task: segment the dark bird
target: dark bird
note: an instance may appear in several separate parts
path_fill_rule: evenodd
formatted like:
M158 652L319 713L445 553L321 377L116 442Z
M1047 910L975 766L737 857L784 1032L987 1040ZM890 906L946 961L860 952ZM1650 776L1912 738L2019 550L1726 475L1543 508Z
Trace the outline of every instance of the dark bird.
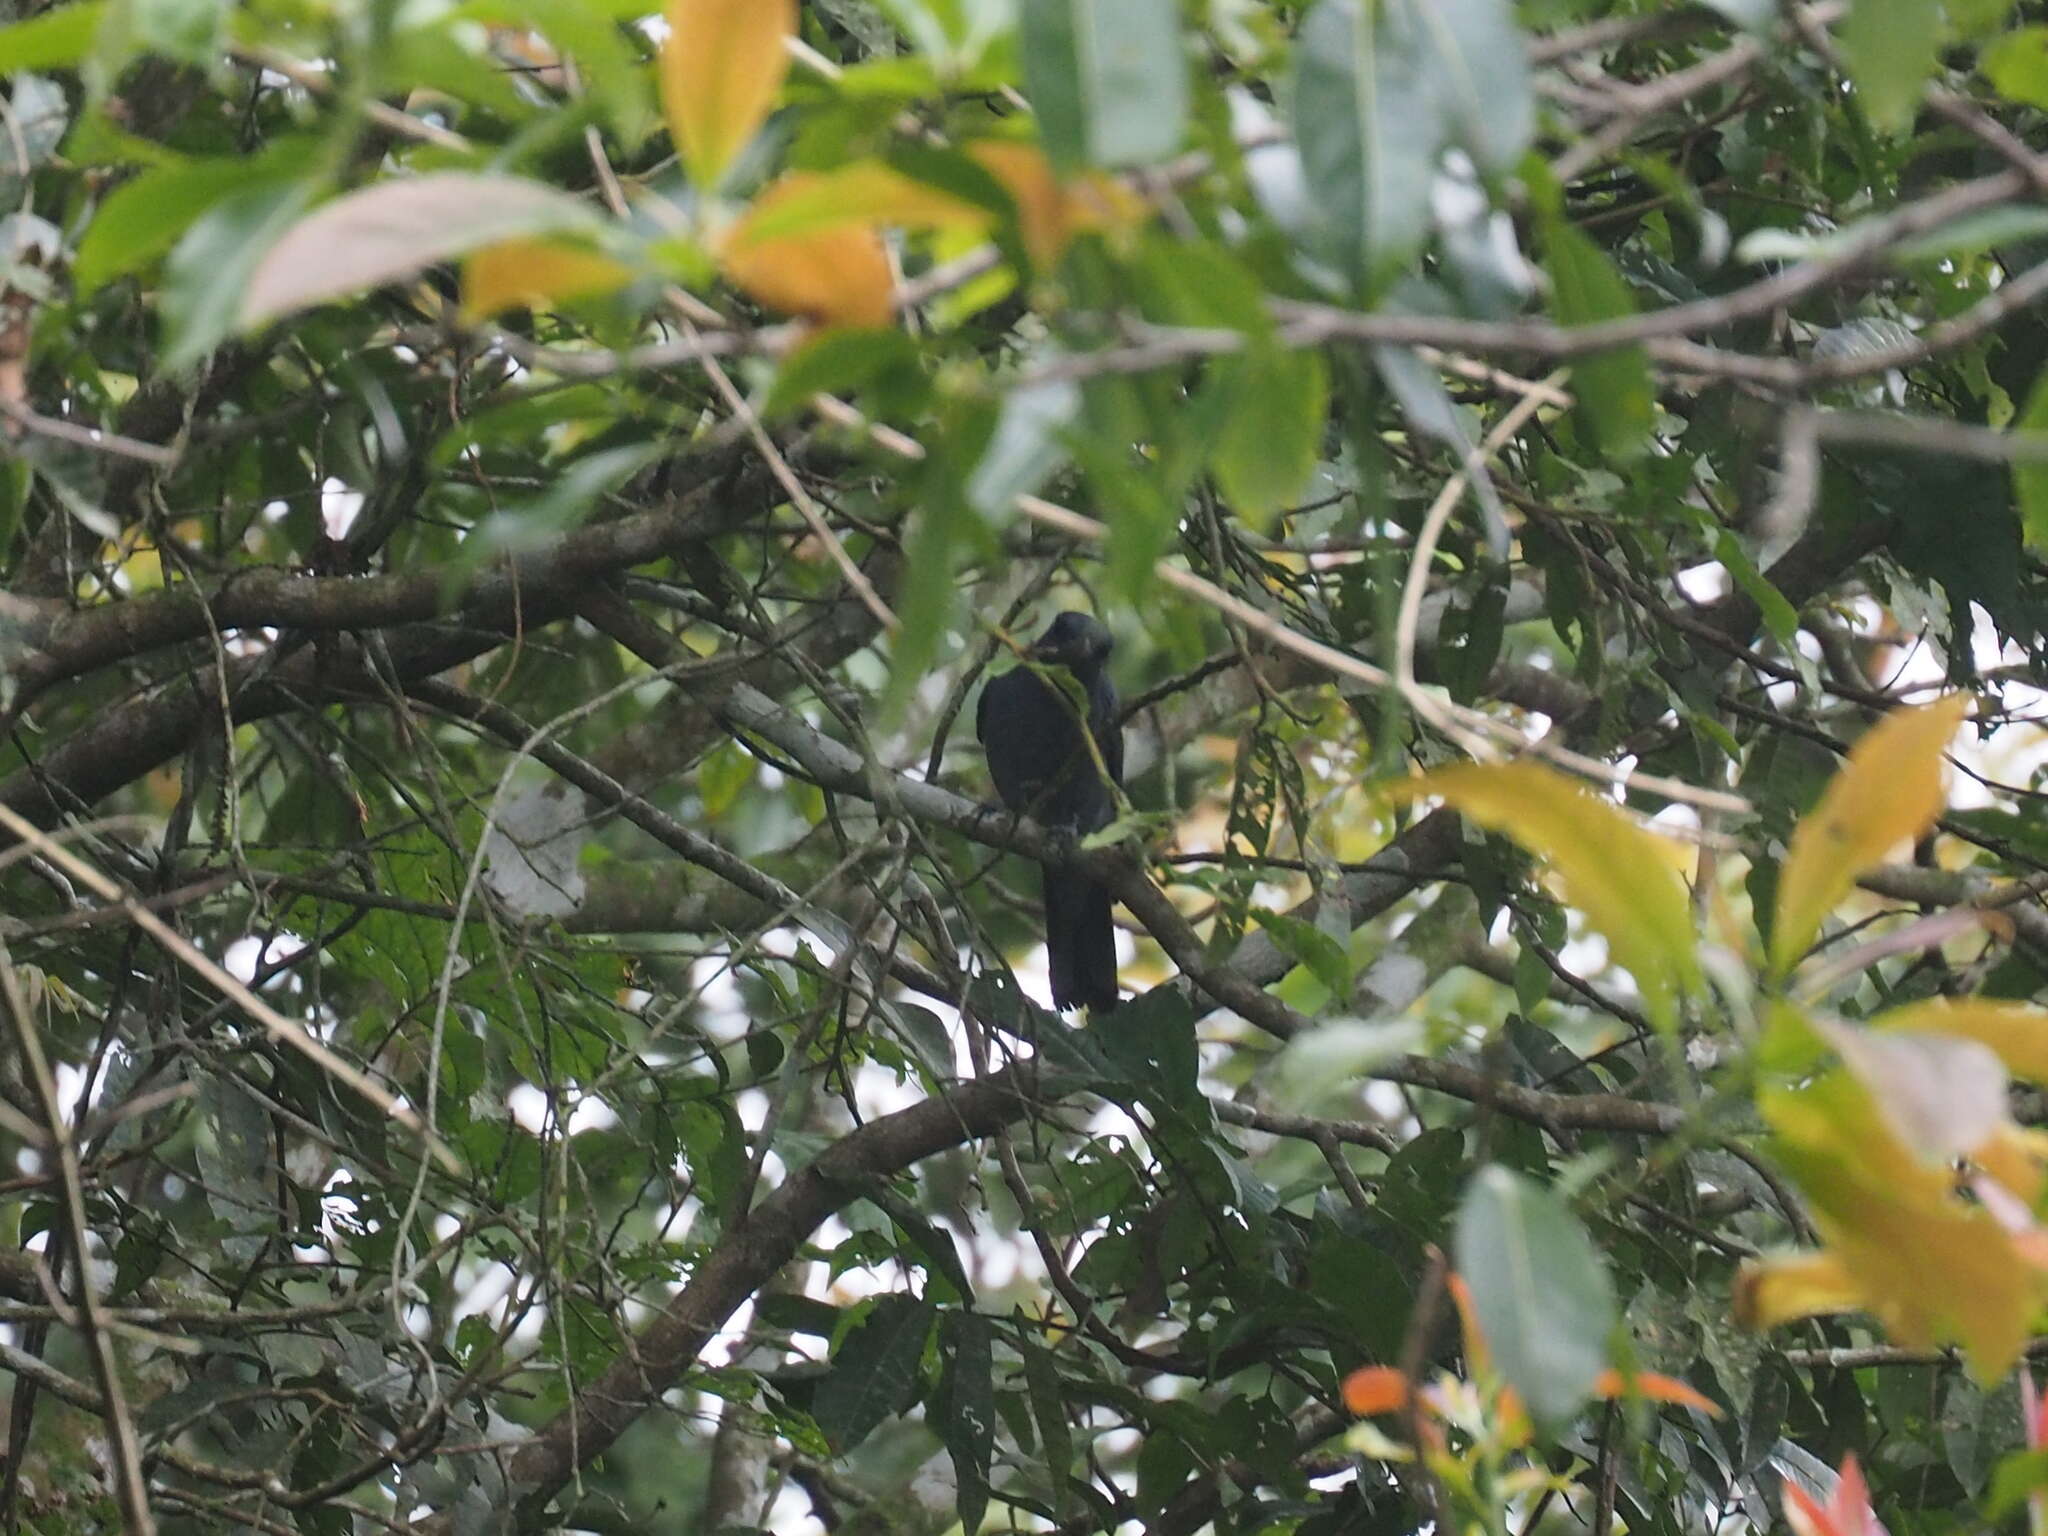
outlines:
M1025 655L1028 662L988 682L978 703L976 727L997 792L1009 810L1084 836L1113 820L1124 761L1118 695L1103 669L1114 643L1108 629L1093 616L1063 611ZM1061 1010L1079 1006L1106 1012L1119 998L1110 891L1083 870L1041 865L1042 891L1053 1002ZM1072 698L1059 686L1062 669L1079 685ZM1082 721L1097 750L1091 752Z

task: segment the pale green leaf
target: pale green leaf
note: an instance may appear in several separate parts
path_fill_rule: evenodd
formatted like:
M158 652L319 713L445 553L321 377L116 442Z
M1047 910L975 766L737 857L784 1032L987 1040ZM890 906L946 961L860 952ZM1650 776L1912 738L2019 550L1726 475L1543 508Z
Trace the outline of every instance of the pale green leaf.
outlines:
M1942 0L1857 0L1838 30L1840 48L1863 109L1874 125L1887 132L1904 132L1912 123L1927 79L1936 65L1943 32Z
M1185 132L1189 95L1179 7L1174 0L1022 0L1020 34L1025 80L1048 154L1063 171L1090 165L1108 167L1157 161L1179 150Z
M1409 262L1421 245L1427 230L1430 188L1443 138L1442 117L1419 59L1416 37L1393 12L1362 0L1321 0L1306 16L1296 44L1294 128L1312 201L1319 206L1333 257L1364 290L1376 290Z
M1571 1209L1548 1190L1505 1168L1491 1165L1476 1177L1459 1211L1455 1231L1455 1265L1471 1294L1474 1312L1487 1349L1508 1384L1515 1388L1539 1423L1562 1424L1586 1401L1607 1361L1608 1340L1617 1316L1612 1285L1593 1245Z

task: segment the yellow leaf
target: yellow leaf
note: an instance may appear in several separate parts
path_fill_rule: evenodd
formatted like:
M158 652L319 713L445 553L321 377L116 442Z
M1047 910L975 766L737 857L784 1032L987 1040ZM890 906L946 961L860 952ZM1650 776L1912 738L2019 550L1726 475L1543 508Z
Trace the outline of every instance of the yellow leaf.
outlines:
M2042 1136L2009 1122L1973 1153L1972 1160L2016 1198L2024 1210L2031 1212L2039 1198L2044 1176Z
M1674 1021L1677 994L1696 974L1695 936L1686 888L1676 871L1670 841L1649 831L1615 805L1595 798L1574 780L1537 763L1523 761L1496 765L1460 764L1389 786L1389 794L1406 799L1435 795L1479 825L1505 833L1547 863L1556 876L1560 895L1607 938L1616 959L1635 976L1653 1019L1666 1026Z
M1053 268L1075 235L1107 229L1133 228L1143 221L1148 211L1145 201L1113 178L1097 172L1062 183L1041 148L1019 140L986 139L970 144L967 153L1002 185L1016 207L1021 239L1033 265L1042 273Z
M513 308L547 309L557 304L618 291L633 279L633 269L610 257L586 248L555 241L525 239L502 242L470 254L463 263L461 317L471 324Z
M1806 952L1826 915L1861 875L1898 843L1922 835L1942 808L1941 756L1969 708L1967 695L1953 694L1926 706L1894 712L1862 736L1812 811L1797 824L1779 879L1771 946L1772 968L1782 976Z
M1864 1291L1845 1270L1839 1257L1831 1252L1818 1251L1770 1255L1746 1262L1738 1269L1733 1297L1736 1320L1745 1328L1763 1331L1803 1318L1859 1310L1865 1306Z
M660 48L660 85L663 108L676 148L692 181L701 189L713 188L768 115L788 67L787 40L796 34L797 0L666 0L663 11L670 30Z
M1811 1204L1816 1227L1847 1283L1836 1288L1877 1317L1896 1341L1917 1349L1958 1342L1979 1380L1993 1380L2007 1369L2028 1338L2041 1296L2040 1278L2012 1236L1986 1208L1959 1199L1948 1170L1928 1167L1897 1139L1868 1091L1848 1073L1834 1070L1797 1090L1761 1094L1758 1105L1774 1130L1773 1158L1791 1174Z
M983 231L993 221L989 211L905 175L880 160L863 160L806 179L797 189L780 197L770 209L750 211L743 232L728 237L727 249L813 235L851 224L926 229L944 228Z
M2048 1085L2048 1011L2024 1003L1975 998L1934 998L1887 1010L1867 1021L1871 1029L1957 1036L1979 1042L1997 1055L2012 1075Z
M728 232L719 258L727 278L762 303L779 311L829 324L882 327L893 321L893 275L882 239L871 224L849 224L773 239L753 239L748 229L755 220L768 218L785 200L801 197L818 178L812 173L792 172L768 187Z

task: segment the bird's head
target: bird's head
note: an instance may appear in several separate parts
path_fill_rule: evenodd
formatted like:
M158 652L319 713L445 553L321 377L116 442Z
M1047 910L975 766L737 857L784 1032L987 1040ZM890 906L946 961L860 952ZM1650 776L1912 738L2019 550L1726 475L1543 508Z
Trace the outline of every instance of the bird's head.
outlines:
M1065 666L1071 670L1082 671L1099 668L1110 654L1113 644L1111 633L1103 623L1089 615L1073 611L1058 614L1028 653L1031 659L1046 664Z

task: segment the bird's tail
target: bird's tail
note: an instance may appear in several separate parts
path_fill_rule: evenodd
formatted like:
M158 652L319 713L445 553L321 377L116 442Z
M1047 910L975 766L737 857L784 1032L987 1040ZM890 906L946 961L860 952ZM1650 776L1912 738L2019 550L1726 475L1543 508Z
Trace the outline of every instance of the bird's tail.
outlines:
M1043 899L1052 994L1055 1007L1064 1010L1081 1005L1102 1013L1116 1006L1119 995L1111 897L1107 888L1081 870L1041 866Z

